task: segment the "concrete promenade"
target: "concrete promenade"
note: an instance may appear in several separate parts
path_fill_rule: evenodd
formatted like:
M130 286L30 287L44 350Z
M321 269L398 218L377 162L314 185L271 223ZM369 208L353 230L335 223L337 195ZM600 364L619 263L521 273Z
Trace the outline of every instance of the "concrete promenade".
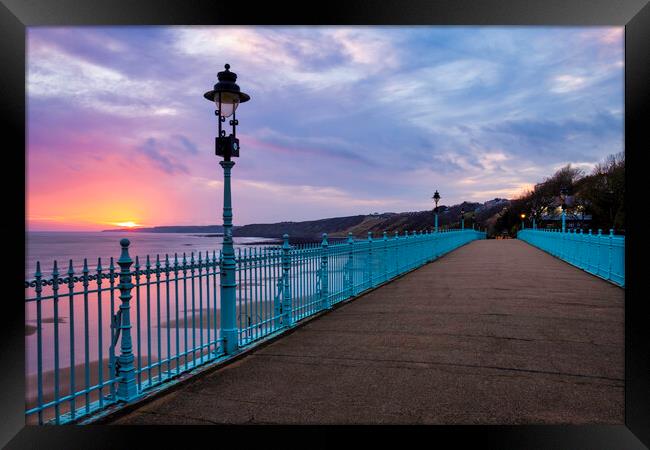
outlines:
M112 420L114 424L558 424L622 424L624 420L624 290L580 270L519 240L482 240L471 243L427 265L334 310L232 364L195 378L180 388Z

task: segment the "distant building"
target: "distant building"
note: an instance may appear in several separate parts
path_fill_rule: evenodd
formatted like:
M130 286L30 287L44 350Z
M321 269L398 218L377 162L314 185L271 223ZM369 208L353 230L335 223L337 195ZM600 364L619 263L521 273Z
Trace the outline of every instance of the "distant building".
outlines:
M566 221L575 221L586 222L592 220L592 216L588 214L572 214L566 213ZM554 215L542 215L541 218L542 221L561 221L562 219L561 214L556 214Z
M566 213L566 224L567 228L580 228L590 223L592 219L592 215L588 214L576 214ZM540 219L540 226L543 227L545 222L548 225L553 225L553 227L559 226L562 220L561 214L549 214L545 215L542 215Z
M481 209L490 208L501 205L508 205L512 202L509 201L511 200L499 198L495 198L495 199L487 201L481 206L478 208Z

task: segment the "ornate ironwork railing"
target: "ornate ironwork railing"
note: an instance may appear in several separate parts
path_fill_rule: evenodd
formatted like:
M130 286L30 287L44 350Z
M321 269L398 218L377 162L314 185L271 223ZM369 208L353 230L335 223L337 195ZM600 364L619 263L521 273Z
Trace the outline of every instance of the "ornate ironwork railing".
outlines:
M133 369L138 391L144 391L220 355L217 320L218 298L219 255L214 251L211 255L200 254L146 257L143 261L136 257L134 266L121 271L112 257L106 267L99 258L92 270L84 259L82 273L76 273L71 259L66 272L61 272L55 260L49 275L42 274L40 261L33 279L25 282L26 294L27 412L28 423L44 423L51 419L56 423L65 423L90 414L120 400L119 392L120 370L123 365L118 356L127 332L134 357ZM129 291L130 296L125 302L121 298L121 289ZM125 309L129 315L129 324L125 323ZM127 277L123 283L120 276Z
M325 235L322 243L290 246L286 234L283 245L238 249L236 256L236 308L238 331L237 351L228 355L224 350L221 326L222 303L220 289L222 255L215 251L210 254L169 255L130 259L128 240L121 240L121 257L105 266L100 259L91 267L85 259L81 271L70 262L65 272L54 261L51 272L44 274L38 261L33 279L26 280L26 416L28 424L67 423L91 417L110 406L130 402L155 389L164 388L165 383L202 365L226 359L269 336L283 332L300 321L429 262L473 240L485 238L485 233L472 230L454 230L435 233L414 233L377 239L356 240L349 236L347 241L330 244Z
M558 230L523 229L519 231L517 237L587 272L624 287L625 283L625 236L614 235L614 230L610 230L609 234L603 234L600 228L595 235L590 229L587 234L581 230L577 232L573 230L565 232Z

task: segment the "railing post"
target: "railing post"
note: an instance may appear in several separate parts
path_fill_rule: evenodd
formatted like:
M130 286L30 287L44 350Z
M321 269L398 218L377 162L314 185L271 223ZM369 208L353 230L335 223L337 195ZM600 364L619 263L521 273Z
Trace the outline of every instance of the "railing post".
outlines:
M368 264L367 262L368 270L368 278L369 276L368 283L368 288L372 287L373 286L372 277L373 279L372 262L372 242L373 244L372 236L372 232L368 232Z
M426 263L428 259L427 256L427 245L428 243L426 237L427 239L427 231L422 229L421 234L422 239L421 248L421 262L422 264Z
M437 247L438 237L437 233L432 233L431 238L431 259L432 261L436 259L437 257Z
M610 228L609 232L608 247L608 261L607 278L608 280L612 280L611 266L612 266L612 257L613 247L612 243L614 234L614 230Z
M42 276L40 265L40 261L36 261L35 284L36 303L37 313L37 390L38 388L37 400L39 406L43 404L43 369L42 361L43 357L42 344L42 330L41 299L42 287L43 285L41 280ZM43 411L38 411L38 424L43 425ZM101 276L98 276L99 289L101 286Z
M583 268L584 262L585 249L584 244L585 240L583 230L581 227L578 234L579 234L578 238L579 242L579 250L577 259L578 263L578 267Z
M596 261L597 261L595 273L600 276L602 274L601 259L602 247L601 243L602 239L602 229L598 229L597 232L596 256L597 255Z
M435 232L432 237L432 260L434 260L438 258L439 248L439 233Z
M419 258L418 251L418 234L417 230L412 232L413 234L413 265L410 267L417 267L419 261L418 256Z
M405 239L406 237L405 245L406 263L405 270L407 271L411 269L412 265L413 256L412 254L413 250L412 247L412 243L413 231L409 234L409 230L405 231Z
M412 237L414 238L412 242L413 247L412 250L412 263L411 268L416 267L418 264L418 248L417 231L413 229L412 233Z
M354 250L354 240L353 236L350 231L348 234L348 266L347 270L348 274L348 278L347 283L348 281L347 289L350 297L354 296L354 268L353 266L354 262L353 258Z
M624 286L625 284L625 248L624 241L623 243L620 254L621 258L619 260L619 264L616 265L620 265L620 275L619 275L621 279L620 284Z
M420 235L418 230L413 231L413 232L415 240L414 241L414 267L415 267L419 264L420 260L420 250L419 237Z
M283 304L282 312L283 310L283 325L289 328L292 324L292 300L290 282L290 270L291 264L290 255L289 234L283 234L282 257L282 267L283 275L282 279L283 287L282 291L283 297L282 305Z
M385 230L383 233L383 256L382 261L383 277L383 281L386 281L388 278L388 242L387 233Z
M75 335L74 332L75 328L74 323L74 304L71 294L69 304L69 317L68 319L70 324L69 328L70 332L70 367L75 367L75 343L74 339ZM69 293L74 291L74 270L72 260L71 258L69 261L69 267L67 272L68 289ZM71 418L74 419L76 411L75 404L75 398L73 395L70 400L70 408ZM74 392L75 386L75 375L74 370L71 370L70 375L70 392Z
M424 233L423 254L423 262L428 262L431 260L430 257L430 241L429 230L426 229L422 232Z
M138 397L138 393L135 373L134 358L132 347L130 312L131 289L133 288L132 279L130 268L133 262L129 255L128 249L130 244L129 239L123 239L120 241L121 249L121 255L117 262L120 268L119 278L120 282L118 286L120 293L119 297L121 301L116 322L118 325L120 336L120 355L117 357L116 362L119 377L117 395L119 400L127 402L131 401Z
M589 236L587 242L587 271L592 272L591 268L593 265L593 258L592 254L594 250L594 244L593 235L591 232L591 227L589 230Z
M410 257L409 252L409 234L408 230L404 230L404 241L402 244L402 270L401 272L408 270L409 260Z
M394 235L394 257L393 257L395 261L395 271L394 276L397 276L399 273L399 232L395 230Z
M328 262L328 248L327 233L322 233L321 252L320 281L321 287L320 285L321 307L323 309L330 309L329 298L329 285Z
M569 229L569 248L567 257L567 261L572 264L575 265L577 254L577 229Z

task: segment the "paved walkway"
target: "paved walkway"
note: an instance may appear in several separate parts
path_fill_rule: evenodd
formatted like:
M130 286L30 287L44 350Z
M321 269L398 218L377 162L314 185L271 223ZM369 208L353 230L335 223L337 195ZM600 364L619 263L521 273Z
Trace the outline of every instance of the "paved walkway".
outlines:
M397 280L331 312L229 366L196 378L185 386L113 421L117 424L209 424L232 423L281 424L398 424L518 424L541 423L566 424L594 423L623 424L624 416L624 290L571 266L519 240L485 240L473 242Z

